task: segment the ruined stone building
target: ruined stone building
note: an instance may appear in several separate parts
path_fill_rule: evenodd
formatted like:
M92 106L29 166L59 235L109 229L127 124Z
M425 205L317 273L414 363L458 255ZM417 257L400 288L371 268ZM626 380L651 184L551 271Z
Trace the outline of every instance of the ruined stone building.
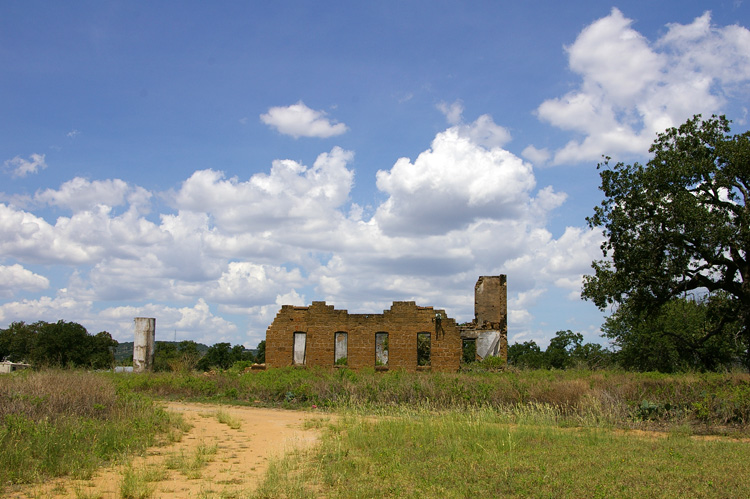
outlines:
M297 366L345 367L356 369L373 366L376 370L403 369L408 371L423 370L457 371L463 359L478 360L488 356L497 356L507 360L507 296L506 275L480 277L475 287L475 318L471 323L459 325L442 310L416 305L414 301L396 302L381 314L352 314L321 301L315 301L309 306L303 307L283 305L266 332L266 367Z

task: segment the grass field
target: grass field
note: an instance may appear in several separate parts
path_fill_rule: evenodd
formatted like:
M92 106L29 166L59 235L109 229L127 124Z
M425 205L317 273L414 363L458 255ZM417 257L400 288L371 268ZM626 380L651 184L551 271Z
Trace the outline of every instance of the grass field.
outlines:
M228 371L201 377L162 375L127 378L130 389L171 397L192 397L203 400L309 409L314 406L346 415L329 428L318 449L288 456L273 465L255 497L750 497L750 443L741 439L750 435L750 376L744 373L693 373L670 375L616 371L520 371L459 373L455 374L291 369L246 373ZM723 436L709 441L703 435Z
M0 488L61 475L88 477L98 465L126 458L178 430L180 424L153 403L152 398L187 398L201 401L318 410L324 434L319 447L275 461L260 488L238 497L750 497L750 380L746 373L694 373L674 375L612 371L522 371L457 373L453 374L301 369L280 369L263 372L229 371L207 375L182 373L130 375L57 370L0 377ZM149 481L134 470L130 481L123 481L123 497L149 496ZM230 428L238 424L220 407L212 416ZM176 457L174 466L187 466ZM327 422L327 413L338 415Z
M675 425L688 426L696 433L744 433L750 424L750 375L743 373L695 373L668 375L655 373L635 373L620 371L555 370L457 373L408 373L401 371L388 372L283 368L265 371L245 373L229 371L207 375L169 373L135 375L118 378L124 389L161 397L185 398L255 405L300 408L318 407L333 410L345 410L353 408L375 414L390 413L393 408L414 408L439 411L490 408L498 412L523 414L528 407L542 407L557 425L590 425L650 429L664 429Z
M0 494L6 485L37 482L55 476L89 477L97 467L109 462L125 458L154 444L158 438L169 438L170 432L178 431L180 421L154 405L149 397L118 389L111 379L95 373L69 370L51 370L38 372L26 372L0 377Z
M660 436L637 434L593 427L563 428L549 425L544 415L535 423L530 412L525 424L511 425L491 410L479 410L397 416L376 421L353 417L334 424L319 449L293 455L275 463L256 497L488 497L750 497L750 442L697 439L678 429Z

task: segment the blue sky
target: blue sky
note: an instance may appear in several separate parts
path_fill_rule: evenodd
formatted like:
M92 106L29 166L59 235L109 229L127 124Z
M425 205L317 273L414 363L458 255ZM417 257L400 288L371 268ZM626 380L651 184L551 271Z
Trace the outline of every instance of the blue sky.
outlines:
M648 161L647 150L657 133L696 114L727 114L736 132L747 131L750 90L750 12L743 1L582 2L197 2L2 2L0 18L0 328L14 321L77 321L93 333L106 329L119 341L131 340L134 316L156 316L158 338L257 345L281 305L323 300L352 312L380 312L397 299L443 308L460 322L473 319L473 287L478 275L508 274L510 342L533 340L544 346L560 328L582 332L587 341L599 341L603 314L579 297L581 277L600 254L601 234L587 229L585 219L600 200L596 165L603 153L622 161Z

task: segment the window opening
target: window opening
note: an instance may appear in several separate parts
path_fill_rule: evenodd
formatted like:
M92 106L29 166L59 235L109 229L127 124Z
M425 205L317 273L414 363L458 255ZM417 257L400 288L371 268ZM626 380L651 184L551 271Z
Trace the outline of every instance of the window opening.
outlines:
M463 348L462 363L469 363L476 361L476 339L463 339Z
M348 361L348 334L345 332L336 332L334 336L334 361L335 365L347 365Z
M375 334L375 344L376 366L387 366L388 364L389 351L388 338L388 333L380 332Z
M293 363L296 365L304 365L306 360L306 332L294 332L293 359Z
M431 363L431 334L427 332L417 333L417 366L429 366Z

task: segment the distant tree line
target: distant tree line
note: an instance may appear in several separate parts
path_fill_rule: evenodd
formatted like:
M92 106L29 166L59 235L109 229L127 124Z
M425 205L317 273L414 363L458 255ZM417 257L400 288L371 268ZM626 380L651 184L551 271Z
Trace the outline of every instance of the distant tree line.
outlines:
M578 367L593 369L617 367L629 370L672 372L695 370L700 371L726 370L741 367L747 355L740 333L741 325L736 321L728 321L720 314L722 295L716 294L702 299L675 299L659 309L658 313L644 313L622 306L608 318L602 328L605 337L610 339L612 347L606 348L596 343L584 343L582 334L568 330L558 331L545 350L533 341L513 344L508 347L508 364L515 367L533 369L564 369ZM110 369L115 363L114 352L118 344L106 330L91 336L80 323L61 321L53 323L39 321L34 323L14 322L5 329L0 329L0 360L29 363L39 366L82 367L96 369ZM154 371L182 371L226 369L239 364L265 363L265 341L261 341L254 351L224 341L208 347L193 341L169 342L157 341L155 347Z
M616 350L616 360L622 367L633 370L671 372L693 370L706 371L727 370L746 366L747 347L742 335L742 323L738 318L724 312L729 305L727 297L720 292L697 299L679 298L670 300L655 310L641 310L624 303L607 319L602 327L605 336L611 340Z
M721 313L725 298L721 293L698 299L676 298L654 311L642 311L623 305L607 318L602 328L605 337L611 341L613 348L607 349L598 344L584 343L582 335L569 330L557 332L545 351L532 341L510 345L508 349L508 364L526 368L556 368L581 367L592 368L619 367L627 370L640 371L678 372L685 371L716 371L743 368L748 353L741 334L742 324L737 320L727 320L728 315Z
M30 324L22 322L13 322L7 329L0 329L0 359L16 362L28 362L40 366L83 367L98 369L110 368L114 363L113 349L118 345L108 332L104 331L91 336L84 327L76 323L61 320L55 323L40 321Z
M217 343L209 347L202 356L195 341L183 341L178 343L157 341L155 346L154 371L187 371L196 370L208 371L212 369L227 369L239 362L243 362L249 365L253 363L265 363L265 340L260 343L256 354L241 345L232 345L226 342Z
M508 364L517 367L535 369L563 369L575 367L581 367L593 369L612 367L616 360L613 352L596 343L583 343L583 337L581 333L575 333L569 330L558 331L544 351L533 341L513 344L508 347Z
M98 369L110 369L116 364L115 354L118 344L106 330L91 336L81 324L61 320L55 323L40 321L28 324L24 322L13 322L5 329L0 329L0 360L29 363L41 367L80 367ZM238 362L243 362L249 365L256 362L261 363L265 362L265 341L261 341L254 353L243 346L222 342L207 348L193 341L171 342L157 341L155 345L154 371L183 371L221 369L228 369ZM132 363L132 349L127 360L119 359L119 363Z

